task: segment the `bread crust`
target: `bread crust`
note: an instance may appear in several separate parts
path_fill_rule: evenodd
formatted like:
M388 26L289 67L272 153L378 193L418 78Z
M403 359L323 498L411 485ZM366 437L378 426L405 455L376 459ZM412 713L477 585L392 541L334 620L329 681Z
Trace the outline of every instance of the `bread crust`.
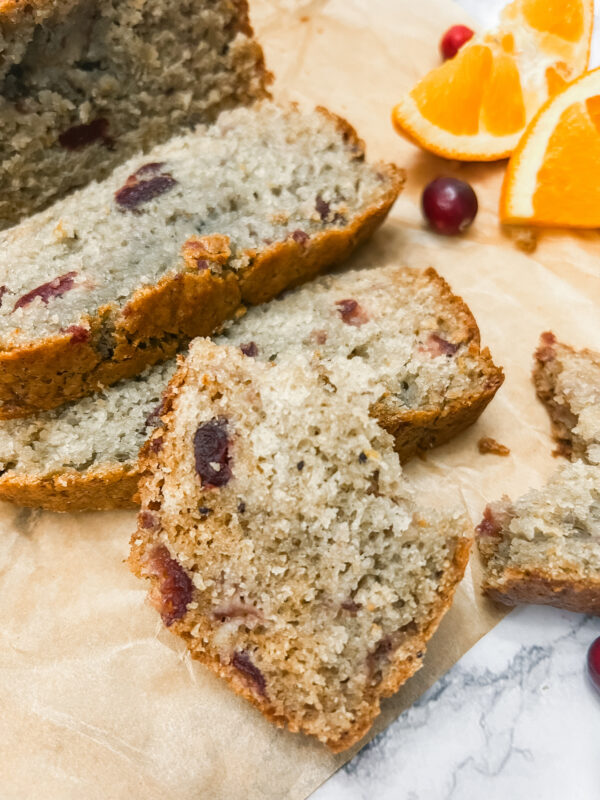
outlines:
M137 508L137 489L140 477L139 464L115 464L104 465L82 472L74 470L50 475L16 475L0 478L0 499L12 502L22 506L42 508L50 511L65 512Z
M193 337L212 333L242 310L242 302L257 303L271 299L288 286L300 284L344 259L383 222L404 183L404 172L393 165L382 165L378 168L389 181L389 187L383 196L343 228L322 231L302 243L291 239L270 246L260 254L250 250L246 254L252 263L238 274L225 269L221 275L207 271L191 273L183 261L155 285L140 288L123 309L108 306L99 310L95 317L89 320L89 341L77 341L68 333L53 336L41 341L0 351L0 419L23 417L89 395L101 388L140 373L145 367L170 358ZM107 357L102 349L107 330L115 343Z
M493 600L511 606L525 603L542 604L577 612L600 616L600 578L579 579L569 578L560 578L548 572L510 568L505 568L500 581L487 581L483 587L485 593Z
M334 753L342 752L361 740L371 727L375 718L379 715L381 699L392 695L421 668L428 641L437 629L444 615L452 603L456 587L463 577L469 558L472 539L465 536L458 539L452 559L440 584L437 601L431 610L430 616L418 630L408 633L399 643L391 656L392 662L384 679L366 694L361 714L347 732L339 739L326 739L325 744ZM194 647L198 643L188 629L184 618L171 624L169 630L183 639L188 644L191 656L227 682L232 689L251 703L271 722L294 733L303 732L302 727L278 712L268 699L251 690L235 666L224 664ZM131 552L127 562L132 572L139 578L147 578L144 568L145 551L153 545L148 532L141 526L130 540ZM145 469L152 469L157 462L157 455L146 449ZM174 378L172 384L174 395L179 384Z

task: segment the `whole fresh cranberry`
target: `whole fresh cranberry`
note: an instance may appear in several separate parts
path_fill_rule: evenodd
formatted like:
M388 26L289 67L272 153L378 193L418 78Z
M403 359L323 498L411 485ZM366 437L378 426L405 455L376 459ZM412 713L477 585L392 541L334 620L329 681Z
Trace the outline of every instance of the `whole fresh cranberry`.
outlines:
M477 213L478 203L476 195L472 187L467 183L458 179L447 177L438 177L426 186L422 196L422 211L429 224L434 231L443 235L452 236L464 232L472 223Z
M447 30L440 42L440 51L443 59L447 60L454 57L464 44L472 38L474 31L465 25L454 25Z
M588 672L592 682L596 688L600 691L600 637L593 642L588 651L587 660Z

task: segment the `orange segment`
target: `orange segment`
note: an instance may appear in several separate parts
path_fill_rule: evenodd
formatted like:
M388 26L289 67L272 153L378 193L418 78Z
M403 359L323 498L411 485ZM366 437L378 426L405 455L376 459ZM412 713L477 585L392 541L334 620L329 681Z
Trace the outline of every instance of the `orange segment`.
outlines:
M446 157L465 160L494 160L511 155L528 123L543 103L584 72L588 61L593 15L593 0L514 0L503 10L499 26L468 41L455 57L426 74L393 110L392 119L398 131L426 149Z
M479 116L485 87L489 78L492 66L492 55L488 47L478 45L467 49L424 78L411 93L421 114L432 123L454 134L475 134L479 127Z
M596 228L600 226L600 68L582 76L546 103L528 127L509 163L504 180L500 210L501 221L560 226Z
M494 61L492 75L486 86L482 106L482 123L491 134L502 136L521 131L525 127L526 117L520 78L515 62L509 55L498 56Z
M522 12L526 23L536 30L553 34L570 42L575 42L581 39L584 29L584 5L582 0L524 0L522 4Z

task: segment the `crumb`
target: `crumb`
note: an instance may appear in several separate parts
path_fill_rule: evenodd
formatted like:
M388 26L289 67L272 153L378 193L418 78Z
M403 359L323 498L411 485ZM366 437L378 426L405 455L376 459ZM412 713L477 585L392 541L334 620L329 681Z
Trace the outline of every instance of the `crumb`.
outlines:
M481 454L492 454L504 457L510 455L510 449L496 441L496 440L490 437L481 437L478 442L478 449Z
M300 20L300 22L304 23L309 22L310 18L308 15L304 15L299 18Z
M537 249L538 237L537 232L532 228L528 227L514 226L507 227L504 229L508 231L510 236L518 249L529 254L533 253Z

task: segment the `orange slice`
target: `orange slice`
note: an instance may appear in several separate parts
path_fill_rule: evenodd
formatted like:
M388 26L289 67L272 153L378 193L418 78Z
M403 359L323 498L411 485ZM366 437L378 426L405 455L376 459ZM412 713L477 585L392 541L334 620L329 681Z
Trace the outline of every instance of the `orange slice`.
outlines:
M588 63L593 17L593 0L515 0L503 10L498 28L482 35L475 36L464 45L455 57L426 74L392 111L392 118L396 129L426 149L445 157L462 160L488 161L507 157L515 148L527 124L546 100L584 72Z
M555 226L584 227L600 227L600 68L583 75L544 105L529 125L509 162L504 180L500 204L500 217L503 222Z

